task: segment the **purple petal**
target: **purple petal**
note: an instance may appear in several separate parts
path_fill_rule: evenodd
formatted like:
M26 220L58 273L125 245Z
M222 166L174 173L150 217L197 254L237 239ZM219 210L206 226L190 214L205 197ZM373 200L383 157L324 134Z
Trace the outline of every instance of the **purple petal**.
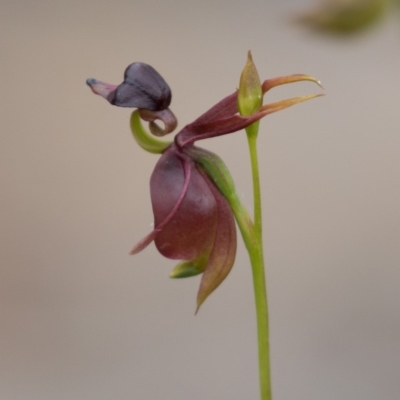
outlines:
M190 124L186 125L178 134L176 138L176 143L181 147L192 143L199 140L234 132L244 128L267 115L297 103L287 104L294 99L286 100L261 107L257 112L247 117L236 115L238 111L237 100L237 91L226 97ZM303 81L309 81L317 84L322 88L321 82L310 76L302 74L297 74L293 75L285 76L265 80L261 86L263 95L272 88L280 85ZM295 98L298 102L317 96L310 96L306 98L305 97Z
M117 87L112 104L122 107L131 107L147 109L157 111L165 109L169 107L171 100L171 91L167 83L162 77L154 68L147 64L139 62L135 62L127 67L124 74L124 82Z
M171 210L165 218L160 223L156 225L155 229L151 232L136 245L133 248L130 253L132 255L136 254L142 250L150 244L175 215L182 203L188 189L189 184L191 175L191 169L189 164L185 162L184 167L184 180L182 188L178 198L175 204Z
M238 131L244 128L254 122L260 119L269 113L264 111L255 113L249 116L234 115L229 117L200 124L191 125L184 128L177 134L176 139L177 144L181 147L188 145L196 141L226 134Z
M203 176L198 170L192 159L178 150L175 146L171 146L162 156L156 166L150 181L152 203L156 229L163 223L162 230L155 236L155 244L160 253L166 257L172 259L192 260L207 259L212 248L217 220L217 208L214 196ZM179 201L180 205L172 216L165 222L171 211ZM189 180L185 194L182 196L184 186L189 175Z
M186 146L195 142L195 141L223 135L241 130L264 117L270 114L307 100L324 95L322 94L313 94L311 95L301 96L264 105L254 114L247 116L235 115L225 118L201 124L198 124L187 126L178 133L175 140L180 147Z
M118 86L105 83L92 78L86 81L94 93L100 95L112 104L121 107L130 107L158 111L166 109L169 107L172 97L170 88L166 82L158 72L152 66L140 62L136 62L127 67L124 74L124 81Z
M227 117L235 114L238 112L237 99L237 91L223 99L195 120L190 126L215 120ZM295 74L293 75L280 77L269 79L264 81L262 85L262 93L264 94L272 88L280 85L302 81L311 81L318 84L321 88L322 87L319 81L312 77L307 75L301 74Z
M218 213L218 220L215 237L211 253L201 280L197 298L197 305L196 314L200 307L205 300L223 281L227 276L231 270L235 260L237 243L236 238L236 229L233 214L229 204L225 198L207 177L208 185L214 196L217 203Z
M110 84L103 82L102 82L93 78L89 78L86 82L87 84L95 94L99 95L104 98L108 101L110 102L113 100L115 91L117 87L118 86Z
M206 112L196 119L193 123L188 126L190 126L211 121L218 119L227 117L235 114L238 112L237 101L237 92L235 92L230 95L226 97L219 102Z

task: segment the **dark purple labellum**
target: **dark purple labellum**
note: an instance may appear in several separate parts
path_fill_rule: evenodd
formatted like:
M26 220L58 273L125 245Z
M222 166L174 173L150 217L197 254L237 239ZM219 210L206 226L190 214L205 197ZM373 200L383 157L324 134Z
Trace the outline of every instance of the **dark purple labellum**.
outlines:
M147 64L139 62L135 62L127 67L124 74L124 82L117 87L114 93L114 97L110 103L117 106L139 108L157 111L165 109L169 107L171 100L171 91L168 85L162 77L154 68Z
M217 206L214 196L207 183L196 167L194 162L188 157L183 157L170 150L161 157L152 175L150 183L152 204L156 227L162 223L177 203L182 202L169 222L155 238L155 243L161 254L171 259L194 260L203 257L207 259L212 247L218 217Z
M197 299L198 308L204 301L221 283L229 273L233 265L236 253L236 232L233 214L228 202L215 186L209 177L201 170L192 157L180 151L176 146L172 145L162 155L153 172L150 183L152 204L155 221L155 229L133 248L131 255L137 253L154 240L157 248L162 255L171 259L187 260L197 270L203 274Z

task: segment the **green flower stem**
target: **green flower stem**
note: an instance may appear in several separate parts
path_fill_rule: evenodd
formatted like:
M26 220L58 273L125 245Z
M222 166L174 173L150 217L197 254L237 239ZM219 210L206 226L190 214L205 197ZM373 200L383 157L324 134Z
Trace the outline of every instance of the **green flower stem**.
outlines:
M252 269L254 292L255 296L258 339L259 361L259 372L261 396L261 400L272 400L270 369L269 330L269 323L265 271L263 253L262 230L261 193L260 185L257 150L257 140L259 124L258 122L246 128L247 135L250 153L253 181L254 203L254 227L255 243L247 248L249 253Z
M190 147L185 150L206 172L228 201L230 205L242 235L244 242L249 254L252 269L256 308L258 338L259 360L259 368L261 395L261 400L271 400L270 358L269 353L269 333L267 300L264 268L261 221L261 203L259 177L256 146L256 142L258 129L258 123L251 125L248 134L254 185L255 222L252 221L246 209L243 205L237 193L231 176L226 166L220 158L215 154L200 148Z
M269 328L268 309L266 292L265 275L262 244L258 242L249 252L252 269L254 290L256 307L258 341L259 363L259 376L260 382L261 400L271 400L272 398L271 388L270 365L269 336Z
M259 121L251 125L246 128L247 135L250 153L252 173L254 197L254 223L256 234L261 241L262 235L262 222L261 199L261 194L259 174L258 163L257 145L257 141L259 125Z
M259 121L246 128L250 154L252 172L254 207L254 219L251 242L246 236L243 236L250 258L252 269L253 281L256 309L258 341L259 361L259 372L261 400L271 400L270 358L269 351L269 327L264 262L263 256L262 225L261 196L257 150L257 140L259 125ZM238 93L238 110L241 115L250 115L258 111L262 105L262 87L257 70L252 59L251 53L249 50L247 61L240 78Z
M255 297L258 341L259 367L259 373L261 400L272 400L271 388L270 367L269 336L269 328L268 311L266 291L264 263L263 256L263 248L261 238L256 233L255 227L251 221L246 210L238 198L234 201L230 201L230 203L247 249L252 267L253 283Z
M260 382L261 400L272 400L271 388L270 367L269 336L269 328L268 311L266 291L263 251L261 236L261 224L259 221L260 227L258 233L245 208L236 195L232 194L228 199L236 219L249 255L252 268L253 281L256 309L259 362L259 376ZM261 192L255 190L255 195ZM261 203L259 198L258 203Z

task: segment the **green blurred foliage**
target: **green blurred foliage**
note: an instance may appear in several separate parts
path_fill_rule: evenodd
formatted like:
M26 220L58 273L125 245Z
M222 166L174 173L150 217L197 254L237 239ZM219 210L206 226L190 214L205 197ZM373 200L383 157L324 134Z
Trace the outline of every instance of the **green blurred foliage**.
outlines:
M333 33L348 34L358 32L370 27L380 21L388 14L388 10L394 5L400 5L400 0L327 0L318 6L313 10L301 16L299 20L313 28Z

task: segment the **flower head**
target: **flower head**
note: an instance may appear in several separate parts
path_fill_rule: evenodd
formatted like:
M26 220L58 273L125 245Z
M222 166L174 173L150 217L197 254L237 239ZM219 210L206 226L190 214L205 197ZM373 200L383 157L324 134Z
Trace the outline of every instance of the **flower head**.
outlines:
M272 88L282 84L306 80L318 83L314 78L306 75L295 75L266 80L261 86L249 53L249 60L242 77L245 86L249 81L249 90L244 90L243 98L235 92L223 99L193 122L181 129L175 137L174 142L162 142L147 133L140 122L140 118L149 122L150 131L158 137L173 130L177 122L169 108L171 93L164 79L151 67L142 63L131 64L125 72L124 82L118 86L107 84L90 78L87 82L94 92L102 96L113 105L139 108L132 113L131 126L135 138L141 147L151 152L161 154L150 179L151 199L154 217L154 229L132 249L131 254L136 254L153 241L161 254L170 259L182 260L171 273L170 277L179 278L203 274L197 298L197 309L220 284L232 269L236 253L236 232L234 218L236 192L231 178L227 169L219 157L210 152L195 146L196 141L235 132L247 127L267 115L319 95L303 96L268 104L262 106L262 95ZM163 130L154 123L155 119L161 119L165 126ZM243 115L239 114L239 106Z
M105 83L92 78L88 79L87 83L91 88L94 93L103 97L113 105L124 107L130 107L157 111L165 109L169 107L171 100L171 91L168 85L162 77L154 68L147 64L139 62L136 62L129 65L124 72L124 80L119 86Z
M150 122L150 129L155 136L162 136L171 132L176 128L177 122L175 117L169 109L172 97L171 91L167 83L162 77L154 68L147 64L139 62L136 62L129 65L124 72L124 80L121 84L115 85L103 82L93 78L89 78L86 82L95 94L99 95L107 100L110 104L121 107L139 108L142 117L146 121ZM153 122L158 119L162 120L165 126L164 130L161 129Z

